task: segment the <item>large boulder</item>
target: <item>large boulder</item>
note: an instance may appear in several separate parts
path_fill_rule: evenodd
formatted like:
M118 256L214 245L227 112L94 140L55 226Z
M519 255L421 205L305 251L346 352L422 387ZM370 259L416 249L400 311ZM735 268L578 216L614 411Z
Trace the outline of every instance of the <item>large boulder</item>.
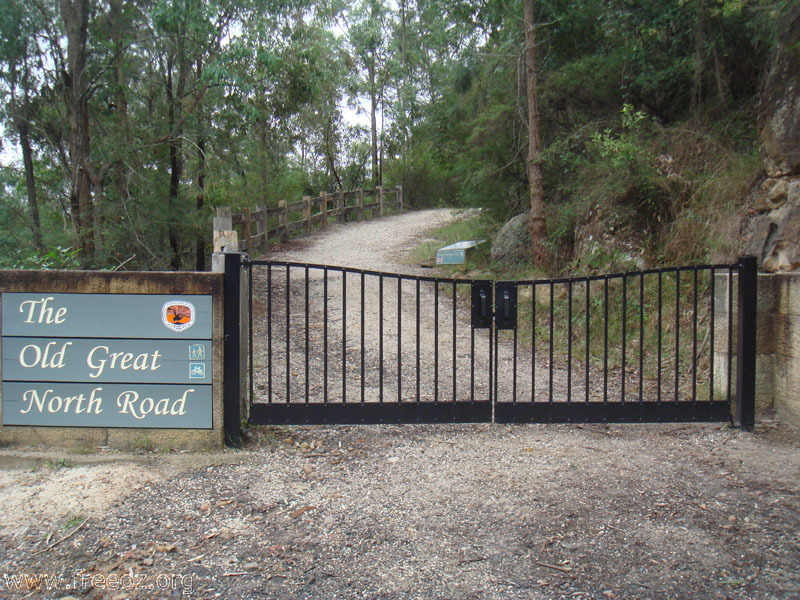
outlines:
M749 239L745 252L760 258L763 271L770 272L796 270L800 268L800 177L784 177L767 179L756 194L755 211L760 213L749 225L747 235Z
M800 206L794 205L774 230L774 234L769 238L765 248L763 270L768 272L785 271L792 271L800 268Z
M491 250L491 258L494 263L514 264L530 260L530 251L531 247L529 227L529 213L526 212L515 217L505 223L492 241Z
M778 47L771 60L759 100L758 126L763 162L767 177L753 193L753 211L756 216L746 225L745 236L747 241L745 253L758 256L763 270L768 272L800 270L800 76L800 47L796 41L800 27L800 4L794 4L781 20L778 38Z

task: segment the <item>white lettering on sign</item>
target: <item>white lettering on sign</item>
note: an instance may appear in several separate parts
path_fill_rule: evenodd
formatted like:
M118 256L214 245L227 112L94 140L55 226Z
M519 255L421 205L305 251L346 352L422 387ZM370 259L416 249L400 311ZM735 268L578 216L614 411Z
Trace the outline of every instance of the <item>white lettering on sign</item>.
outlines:
M20 411L21 415L29 413L35 406L39 413L57 413L61 412L66 413L72 412L76 414L99 414L103 412L102 405L102 398L97 395L103 388L99 387L93 389L87 402L84 394L73 396L56 396L53 389L48 389L40 396L37 390L33 389L26 391L23 395L23 403L27 403L27 408Z
M29 323L61 324L65 322L67 311L66 307L55 308L47 305L55 298L51 296L35 300L30 300L22 302L19 308L19 312L24 313L27 309L27 315L24 322Z
M66 350L73 342L65 342L62 346L60 350L51 353L52 348L57 345L57 342L52 341L47 344L43 351L37 344L29 344L22 348L19 355L19 361L20 365L26 368L32 368L38 366L45 369L51 368L60 369L66 366L64 362Z
M96 346L91 350L87 356L86 362L88 366L92 371L89 375L92 379L100 377L106 368L113 369L127 370L129 369L141 371L145 370L154 371L160 368L159 359L162 355L157 349L151 353L141 353L136 355L128 352L110 352L109 346Z
M150 397L140 398L138 392L132 390L123 392L117 397L117 404L120 414L129 414L139 420L143 420L151 412L156 415L182 415L186 414L186 403L187 395L195 390L192 388L185 390L181 397L171 402L169 398L163 398L157 401Z

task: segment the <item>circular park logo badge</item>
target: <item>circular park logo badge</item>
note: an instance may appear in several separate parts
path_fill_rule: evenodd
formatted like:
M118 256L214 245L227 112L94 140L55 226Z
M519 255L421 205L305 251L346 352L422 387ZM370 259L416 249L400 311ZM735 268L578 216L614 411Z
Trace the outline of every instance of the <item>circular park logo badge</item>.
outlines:
M169 301L164 304L162 310L162 322L167 328L177 332L182 332L194 325L196 317L196 311L194 305L188 302L180 300L181 301Z

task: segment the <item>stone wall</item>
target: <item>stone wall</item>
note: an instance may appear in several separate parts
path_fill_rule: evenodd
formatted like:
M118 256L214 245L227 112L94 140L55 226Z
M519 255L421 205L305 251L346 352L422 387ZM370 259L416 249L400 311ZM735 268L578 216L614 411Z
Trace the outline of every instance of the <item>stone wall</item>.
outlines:
M0 293L9 292L140 294L207 294L212 296L213 328L212 332L213 378L212 393L213 429L183 429L127 428L0 426L0 445L27 445L94 450L98 447L178 449L198 450L222 448L224 440L223 401L223 275L218 273L120 273L89 271L0 271ZM0 402L0 418L3 406Z
M786 422L800 427L800 273L759 274L757 304L756 409L757 418L773 415ZM716 288L715 367L715 391L720 394L727 389L728 340L727 333L728 293L727 274L717 276ZM733 293L733 338L732 375L734 392L736 373L736 286L734 280Z

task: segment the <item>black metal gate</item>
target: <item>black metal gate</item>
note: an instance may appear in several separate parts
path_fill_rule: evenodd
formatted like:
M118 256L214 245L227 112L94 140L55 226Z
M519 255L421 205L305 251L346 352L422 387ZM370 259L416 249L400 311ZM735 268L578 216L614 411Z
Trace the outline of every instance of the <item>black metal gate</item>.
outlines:
M606 422L729 421L734 401L741 426L751 428L754 420L755 342L755 260L745 257L735 264L679 267L575 278L501 282L410 276L339 267L271 261L243 261L248 273L249 352L250 424L449 422Z

